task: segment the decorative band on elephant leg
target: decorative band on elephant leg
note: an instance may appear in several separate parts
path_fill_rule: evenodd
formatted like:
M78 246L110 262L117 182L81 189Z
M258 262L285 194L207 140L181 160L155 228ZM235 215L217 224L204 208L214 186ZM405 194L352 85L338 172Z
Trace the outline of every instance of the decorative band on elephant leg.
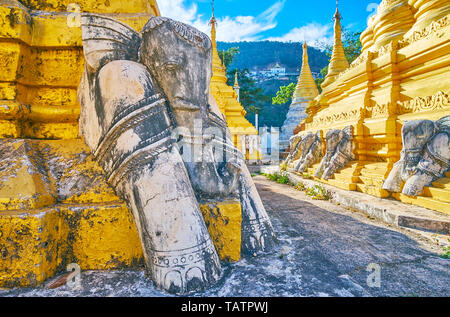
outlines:
M110 172L123 162L131 153L161 140L170 136L173 129L172 119L167 108L166 101L158 95L147 98L133 105L129 106L115 117L108 130L103 136L99 145L94 154L97 160L105 163L106 172ZM127 135L127 142L131 139L137 139L137 144L121 143L121 137Z
M271 250L274 245L275 238L272 226L268 218L260 218L256 219L243 219L242 224L242 249L245 254L250 255L254 255L255 253L264 252Z
M239 189L240 199L242 207L242 227L241 231L242 241L241 248L244 255L253 255L262 252L266 252L272 249L276 241L276 237L272 225L249 172L246 166L244 166Z
M209 287L212 281L217 281L221 274L220 263L216 255L214 246L210 238L208 240L194 247L182 250L164 251L153 250L151 257L151 261L153 265L151 269L153 280L163 284L157 285L159 288L167 290L171 293L188 293Z

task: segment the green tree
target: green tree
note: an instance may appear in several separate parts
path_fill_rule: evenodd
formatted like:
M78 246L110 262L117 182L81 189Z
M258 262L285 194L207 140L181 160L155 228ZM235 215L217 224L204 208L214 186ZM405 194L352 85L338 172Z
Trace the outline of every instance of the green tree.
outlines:
M344 28L343 31L343 41L344 51L347 59L350 65L361 53L362 45L360 39L361 32L353 32ZM281 86L275 97L273 99L273 104L283 104L290 101L292 97L295 87L295 85L293 90L290 86L296 84L292 83L287 86ZM321 85L324 81L325 77L328 73L328 64L320 72L320 77L315 79L315 81L318 87L321 93ZM327 44L322 43L320 46L325 52L328 57L329 61L330 61L332 55L333 45Z
M285 86L281 86L279 91L277 92L275 97L272 98L272 104L283 104L288 103L291 99L295 90L296 84L294 83L290 83L289 85Z
M265 95L262 88L257 87L255 80L251 79L250 73L248 69L240 70L234 69L229 70L227 73L228 80L227 84L233 87L235 78L236 71L238 75L238 80L240 88L240 102L243 106L247 113L246 117L250 122L254 123L254 114L259 112L265 105L265 104L270 103L270 96Z
M239 47L232 47L226 50L218 51L219 56L222 62L227 69L233 61L238 54L240 54Z

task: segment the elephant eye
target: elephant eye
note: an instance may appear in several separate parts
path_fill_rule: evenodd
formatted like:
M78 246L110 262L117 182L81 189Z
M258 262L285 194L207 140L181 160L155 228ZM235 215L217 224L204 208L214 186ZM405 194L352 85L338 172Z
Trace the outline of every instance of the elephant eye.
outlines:
M168 62L163 65L164 69L169 71L173 71L179 68L179 64L175 62L171 62L173 61L169 62Z

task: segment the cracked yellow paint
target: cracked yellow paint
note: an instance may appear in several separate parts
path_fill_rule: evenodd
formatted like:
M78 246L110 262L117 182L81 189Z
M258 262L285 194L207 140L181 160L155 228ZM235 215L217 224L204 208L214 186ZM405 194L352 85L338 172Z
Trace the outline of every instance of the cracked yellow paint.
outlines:
M117 202L108 204L86 205L58 205L48 209L4 212L0 213L0 287L36 286L52 276L59 271L65 271L66 266L70 263L77 263L82 270L95 269L113 269L129 267L136 267L143 264L142 249L136 228L131 214L123 203Z
M239 261L241 257L241 230L242 214L240 201L229 201L219 202L213 201L211 202L203 202L200 207L211 237L221 260L233 262Z

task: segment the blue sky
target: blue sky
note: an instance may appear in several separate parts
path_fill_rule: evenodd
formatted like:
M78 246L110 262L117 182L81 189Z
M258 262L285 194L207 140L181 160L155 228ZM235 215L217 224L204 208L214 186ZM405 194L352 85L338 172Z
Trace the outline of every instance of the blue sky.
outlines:
M336 0L215 0L215 14L218 21L218 41L236 41L253 40L306 41L312 46L316 46L320 43L332 43L333 22L332 18L335 10ZM162 15L193 25L202 31L209 34L209 28L208 21L211 15L211 0L157 0ZM339 0L339 8L343 18L343 25L354 31L363 31L366 27L368 17L374 13L381 0Z

